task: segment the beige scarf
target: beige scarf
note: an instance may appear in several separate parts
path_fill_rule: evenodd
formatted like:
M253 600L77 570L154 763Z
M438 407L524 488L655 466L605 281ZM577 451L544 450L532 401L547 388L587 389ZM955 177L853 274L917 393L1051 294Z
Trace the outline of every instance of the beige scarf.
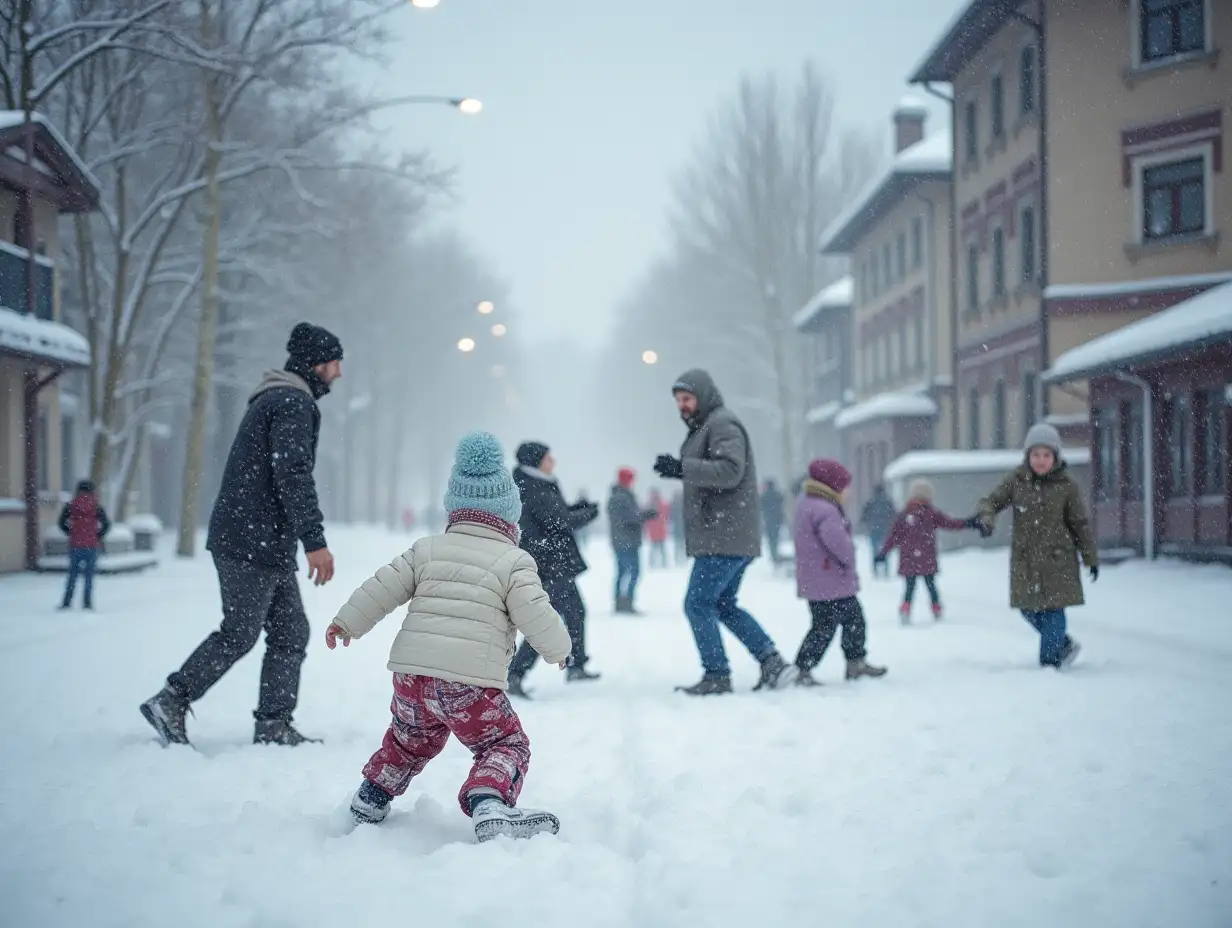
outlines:
M810 496L824 498L841 507L843 503L842 495L829 486L813 479L807 479L804 483L803 488L806 494Z

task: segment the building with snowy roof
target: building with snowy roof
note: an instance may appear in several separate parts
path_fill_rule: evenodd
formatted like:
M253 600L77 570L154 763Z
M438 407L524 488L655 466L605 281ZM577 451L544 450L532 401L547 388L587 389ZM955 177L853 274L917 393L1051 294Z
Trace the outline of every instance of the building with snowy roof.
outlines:
M814 410L813 419L827 421L842 437L842 450L855 478L854 489L857 505L867 498L888 463L908 451L951 446L952 428L950 305L950 251L952 146L948 131L925 136L926 111L918 100L906 97L894 113L896 151L888 167L873 178L824 232L820 246L824 254L849 256L852 274L852 310L848 349L852 358L849 387L836 397L831 393ZM799 316L808 318L811 307L805 306Z
M1232 481L1228 478L1232 453L1232 282L1225 282L1164 310L1061 354L1044 379L1058 385L1088 380L1094 427L1091 440L1093 514L1100 546L1131 548L1148 555L1157 552L1232 562Z
M1232 138L1227 88L1232 87L1232 19L1212 0L1126 0L1120 3L1042 3L1037 0L973 0L965 4L911 76L919 85L948 84L953 110L955 223L956 380L962 446L993 449L1017 444L1037 416L1049 417L1069 442L1086 442L1090 419L1082 383L1040 388L1038 374L1071 349L1201 292L1215 272L1232 270L1232 189L1223 166Z
M57 280L59 249L57 226L59 215L94 211L98 207L99 187L84 164L51 123L36 113L29 122L21 112L0 112L0 572L36 566L43 527L54 522L62 492L82 476L61 466L65 451L61 425L61 400L57 379L64 371L89 367L91 358L88 340L61 322Z
M853 278L846 276L821 289L793 318L794 326L809 342L809 409L805 417L807 450L809 457L842 457L844 448L834 421L851 389L852 377L852 323L854 294Z

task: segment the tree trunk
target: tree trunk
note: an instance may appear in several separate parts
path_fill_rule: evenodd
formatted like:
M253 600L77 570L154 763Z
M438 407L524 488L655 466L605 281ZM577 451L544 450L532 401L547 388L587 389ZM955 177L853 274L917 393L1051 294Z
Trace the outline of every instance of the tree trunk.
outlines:
M205 196L206 221L203 248L202 308L200 321L182 493L177 552L180 557L193 557L199 516L200 490L204 459L206 419L213 385L213 359L217 328L219 257L221 233L221 194L218 176L221 162L222 122L219 97L218 79L211 72L205 72L204 87L206 117ZM206 48L213 47L214 30L209 0L200 0L202 38Z

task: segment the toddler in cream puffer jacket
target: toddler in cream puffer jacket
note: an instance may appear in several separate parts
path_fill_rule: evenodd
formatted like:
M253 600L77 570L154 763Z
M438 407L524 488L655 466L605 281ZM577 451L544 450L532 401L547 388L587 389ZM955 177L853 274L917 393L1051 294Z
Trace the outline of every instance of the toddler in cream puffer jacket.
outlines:
M360 586L340 610L325 634L328 648L362 637L393 611L409 602L407 614L392 647L388 666L394 673L393 719L381 746L363 769L364 780L350 804L357 823L377 824L387 816L390 804L444 747L452 733L474 753L474 765L458 796L462 810L473 819L476 836L481 842L500 835L523 837L560 830L557 818L548 812L514 808L530 762L530 743L506 694L508 668L519 630L544 659L563 668L571 649L570 636L542 586L534 559L516 545L521 500L494 435L480 432L466 436L458 446L444 504L449 516L445 533L422 539Z

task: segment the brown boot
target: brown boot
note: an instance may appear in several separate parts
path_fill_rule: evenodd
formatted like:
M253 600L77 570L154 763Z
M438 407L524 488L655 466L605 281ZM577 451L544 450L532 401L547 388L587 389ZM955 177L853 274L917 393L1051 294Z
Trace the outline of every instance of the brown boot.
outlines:
M886 673L888 668L882 667L878 667L870 664L864 659L848 660L845 677L848 680L854 680L864 676L873 677L883 677Z

